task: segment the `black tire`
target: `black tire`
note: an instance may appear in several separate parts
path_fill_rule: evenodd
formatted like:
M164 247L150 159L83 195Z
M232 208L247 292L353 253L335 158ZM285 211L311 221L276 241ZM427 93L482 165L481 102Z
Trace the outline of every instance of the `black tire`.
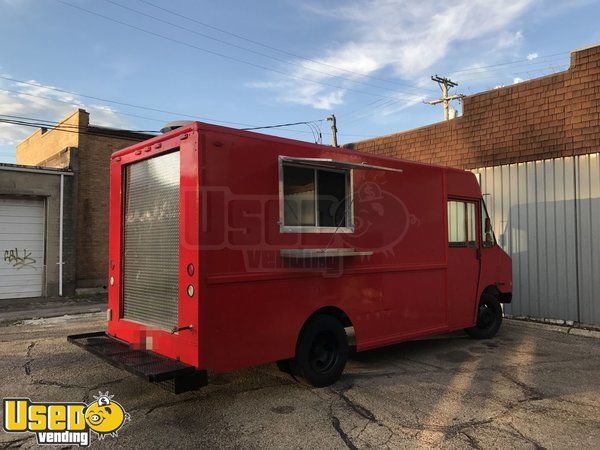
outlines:
M291 361L288 359L284 360L277 360L276 364L279 370L284 373L291 374L292 374Z
M316 315L306 323L299 337L296 349L296 355L292 362L292 372L302 377L311 385L315 387L324 387L335 383L340 377L344 369L348 356L349 350L347 338L344 328L340 322L334 317L325 315Z
M478 311L477 322L474 327L465 329L466 333L471 337L475 339L488 339L493 337L497 334L502 322L502 308L496 296L490 293L484 293L482 296Z

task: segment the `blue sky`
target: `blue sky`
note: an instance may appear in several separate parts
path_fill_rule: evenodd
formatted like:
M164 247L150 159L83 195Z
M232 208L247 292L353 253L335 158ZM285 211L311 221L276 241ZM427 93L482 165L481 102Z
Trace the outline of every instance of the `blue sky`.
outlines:
M141 130L158 130L161 124L181 116L95 100L50 89L55 88L99 98L194 116L201 120L239 127L311 121L323 130L323 142L330 142L329 126L323 119L334 112L338 118L339 140L344 143L418 127L442 120L442 108L421 103L439 95L439 88L428 78L433 74L446 75L461 84L454 92L471 94L566 69L569 63L569 50L600 42L600 0L520 0L506 1L460 0L441 2L418 0L290 1L94 0L0 0L0 76L32 82L39 87L0 79L0 114L56 121L78 106L89 110L93 124ZM0 162L14 162L14 145L34 130L0 123ZM308 125L294 125L267 133L309 141L315 138Z

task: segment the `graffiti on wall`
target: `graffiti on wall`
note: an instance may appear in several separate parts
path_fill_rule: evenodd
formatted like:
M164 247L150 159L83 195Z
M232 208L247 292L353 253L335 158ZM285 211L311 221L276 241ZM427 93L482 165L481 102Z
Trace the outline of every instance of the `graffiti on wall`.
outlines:
M18 270L24 267L31 266L36 263L35 259L31 257L31 252L24 248L20 254L19 250L16 248L14 249L8 249L4 251L4 260L5 262Z

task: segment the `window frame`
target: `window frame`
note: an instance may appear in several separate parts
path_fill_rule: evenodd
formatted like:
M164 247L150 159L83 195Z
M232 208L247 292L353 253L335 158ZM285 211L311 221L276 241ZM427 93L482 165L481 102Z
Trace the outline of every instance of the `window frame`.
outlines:
M344 169L330 168L325 164L321 167L314 163L308 164L304 164L300 161L292 161L279 158L278 162L279 186L279 224L281 233L353 233L355 230L354 218L353 183L353 168ZM313 170L315 183L315 226L299 226L285 225L285 207L284 184L284 166L296 167ZM317 174L319 170L328 172L345 173L346 209L346 226L335 227L318 225L318 199L319 191Z
M480 209L481 207L479 200L450 197L446 199L446 238L449 248L479 248L481 240L481 209L478 215L478 204ZM465 222L464 224L466 241L450 241L450 218L448 214L448 207L450 202L463 203L464 205L464 215ZM474 236L469 236L470 232L469 213L469 204L474 205L474 218L475 222L474 227ZM471 237L475 240L470 240Z

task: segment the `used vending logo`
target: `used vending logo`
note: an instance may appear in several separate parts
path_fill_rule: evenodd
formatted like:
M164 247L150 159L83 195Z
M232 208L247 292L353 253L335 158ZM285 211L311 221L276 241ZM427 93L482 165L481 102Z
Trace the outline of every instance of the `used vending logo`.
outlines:
M119 403L113 400L113 395L100 392L98 396L94 396L94 401L88 404L77 402L72 403L64 402L33 402L27 398L7 398L3 399L4 431L11 433L19 433L28 432L35 433L38 444L49 445L76 444L80 446L89 446L92 432L101 440L108 436L117 437L119 431L126 422L130 420L130 416Z

